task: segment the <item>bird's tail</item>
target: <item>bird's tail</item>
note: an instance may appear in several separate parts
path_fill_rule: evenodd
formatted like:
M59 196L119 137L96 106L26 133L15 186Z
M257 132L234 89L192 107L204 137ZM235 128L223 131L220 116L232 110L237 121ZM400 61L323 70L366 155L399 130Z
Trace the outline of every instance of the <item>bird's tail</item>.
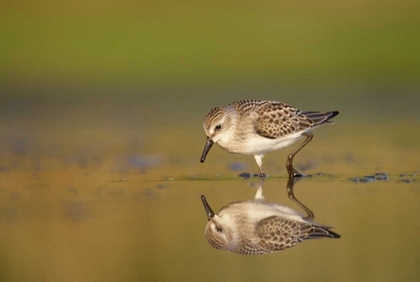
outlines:
M317 126L323 124L329 124L334 122L330 121L330 119L331 119L339 114L339 111L327 111L329 112L323 111L306 111L308 112L303 112L300 114L304 115L310 119L314 122L314 126Z
M312 239L331 238L339 238L342 237L338 234L328 229L332 228L331 227L319 226L314 226L315 228L315 230L311 233L304 239Z

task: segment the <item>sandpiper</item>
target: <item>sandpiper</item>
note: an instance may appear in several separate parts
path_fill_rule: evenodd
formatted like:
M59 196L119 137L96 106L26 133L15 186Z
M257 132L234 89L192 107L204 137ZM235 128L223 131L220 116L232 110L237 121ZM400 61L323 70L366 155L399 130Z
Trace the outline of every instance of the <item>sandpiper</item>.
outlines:
M228 250L235 253L245 255L264 254L282 251L308 239L335 238L340 238L340 235L329 230L332 227L324 226L313 221L313 213L296 199L289 192L289 197L294 200L307 211L308 216L304 216L298 212L288 207L275 203L266 202L262 194L262 186L260 186L253 200L247 201L234 202L224 206L216 215L212 210L206 199L202 194L201 198L207 215L208 221L205 230L205 235L207 240L214 248L222 250Z
M291 106L281 102L262 100L239 100L231 103L225 106L213 108L206 116L203 125L207 136L207 140L200 161L204 162L209 151L215 142L223 149L231 153L253 155L259 167L261 179L266 176L262 167L262 159L265 153L285 147L293 143L303 136L306 137L305 141L293 152L288 157L286 165L289 174L298 177L303 175L293 168L293 158L298 152L312 140L313 134L309 131L318 126L324 124L331 124L331 119L340 113L337 111L302 111Z

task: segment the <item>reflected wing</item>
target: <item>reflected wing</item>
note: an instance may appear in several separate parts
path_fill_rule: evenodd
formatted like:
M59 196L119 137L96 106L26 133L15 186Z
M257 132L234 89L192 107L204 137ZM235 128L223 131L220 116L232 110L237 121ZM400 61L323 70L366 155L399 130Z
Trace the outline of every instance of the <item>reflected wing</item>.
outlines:
M256 234L260 240L260 245L271 252L280 251L291 247L301 242L309 236L314 232L316 228L308 224L295 221L282 217L276 216L272 216L262 220L257 224L256 229Z
M260 239L260 245L271 252L280 251L293 246L305 240L310 239L333 238L340 238L340 235L329 230L330 227L295 221L284 217L272 216L260 221L257 225L256 230L256 234Z

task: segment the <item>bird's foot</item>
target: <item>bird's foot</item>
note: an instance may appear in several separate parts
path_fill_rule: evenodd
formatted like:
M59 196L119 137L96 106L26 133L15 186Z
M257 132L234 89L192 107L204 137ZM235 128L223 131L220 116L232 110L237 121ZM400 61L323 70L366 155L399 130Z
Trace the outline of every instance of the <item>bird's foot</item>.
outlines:
M299 172L296 171L291 174L290 173L288 174L294 178L299 178L307 176L308 175L303 174Z
M254 175L258 177L261 179L265 179L267 177L265 173L261 172L263 173L257 174Z
M294 170L293 166L287 166L287 170L289 175L289 177L298 178L306 177L308 176L312 176L310 175L306 175L299 172L295 169Z

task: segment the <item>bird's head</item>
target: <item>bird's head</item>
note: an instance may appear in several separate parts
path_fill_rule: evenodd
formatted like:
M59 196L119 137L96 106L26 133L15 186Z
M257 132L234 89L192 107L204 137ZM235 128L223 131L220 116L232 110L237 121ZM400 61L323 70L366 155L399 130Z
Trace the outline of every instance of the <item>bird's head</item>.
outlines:
M235 130L235 117L236 113L235 110L229 107L216 107L211 110L206 116L203 125L205 132L207 136L206 144L201 157L201 162L204 162L207 154L211 148L214 143L221 142L221 143L226 142L231 138Z
M232 250L236 248L238 243L237 232L235 225L227 213L221 216L214 213L207 202L205 196L201 196L202 201L207 215L208 221L205 230L205 235L207 240L214 248L222 250Z

